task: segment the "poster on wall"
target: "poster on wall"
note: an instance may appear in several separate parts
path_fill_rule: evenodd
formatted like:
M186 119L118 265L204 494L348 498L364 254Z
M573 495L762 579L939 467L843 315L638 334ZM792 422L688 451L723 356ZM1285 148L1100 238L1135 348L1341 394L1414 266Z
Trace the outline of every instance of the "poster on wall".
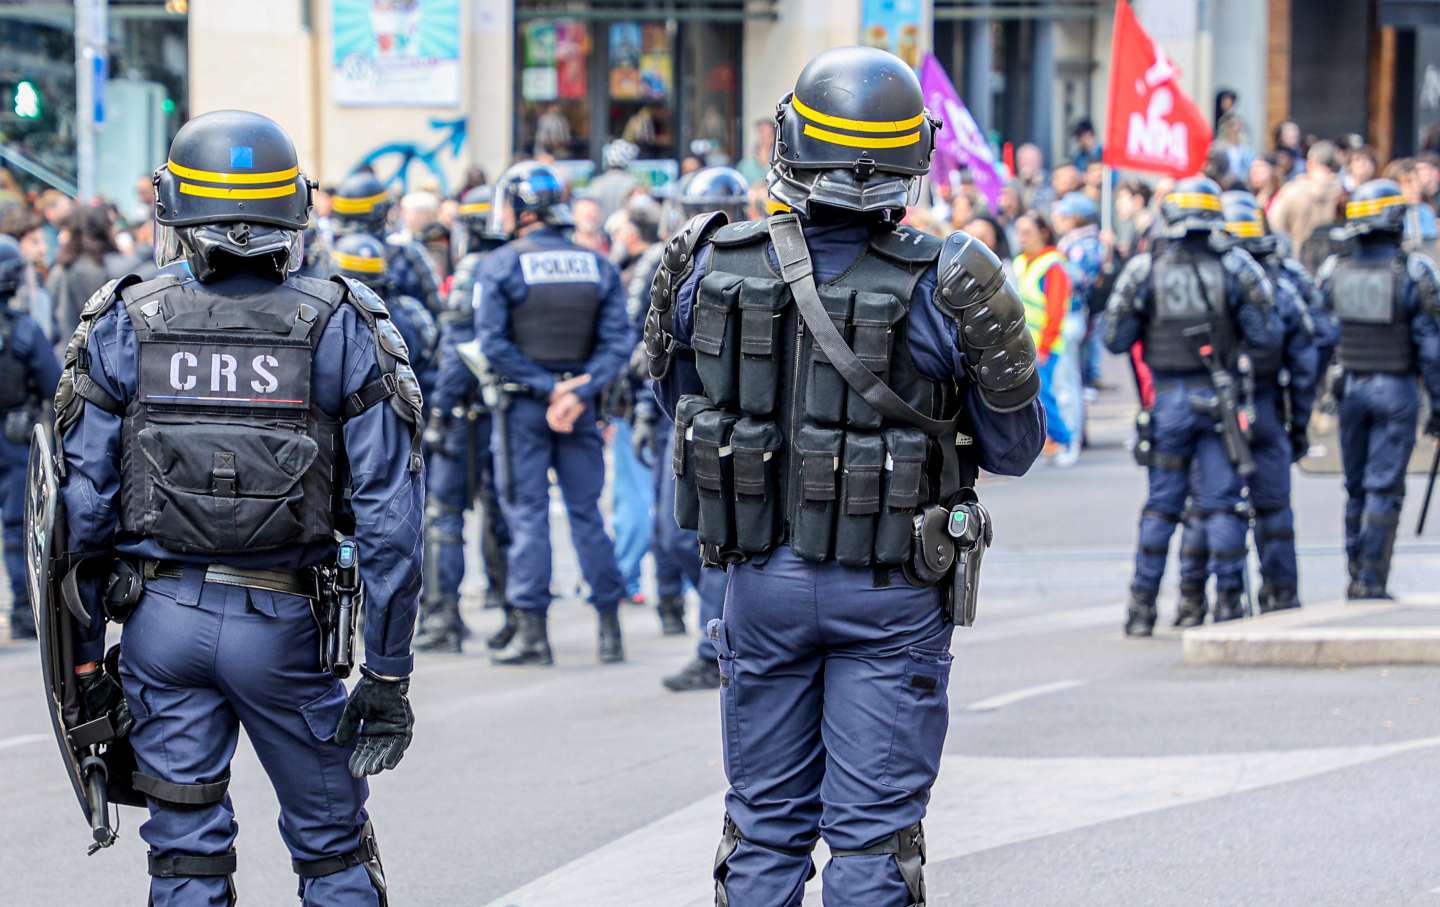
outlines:
M865 45L880 48L895 54L913 68L917 68L920 63L922 49L923 8L924 0L862 0L861 43Z
M459 101L460 45L461 33L460 0L331 0L332 52L331 90L336 103L347 106L456 106Z
M585 99L588 95L588 59L591 51L588 26L582 22L563 21L556 23L556 62L558 97L565 99Z
M641 97L640 67L642 50L642 29L640 23L615 23L610 25L609 40L610 65L609 72L610 96L616 100L633 100Z

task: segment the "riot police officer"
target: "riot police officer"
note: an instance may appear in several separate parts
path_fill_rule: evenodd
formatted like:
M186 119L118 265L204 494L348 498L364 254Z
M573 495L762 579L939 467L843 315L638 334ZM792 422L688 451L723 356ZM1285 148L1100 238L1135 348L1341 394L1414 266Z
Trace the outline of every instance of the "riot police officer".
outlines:
M474 295L476 276L485 255L503 243L505 239L489 231L493 192L482 184L467 191L460 201L451 244L460 255L442 321L440 365L434 392L426 399L431 407L427 435L431 452L426 519L426 579L421 622L416 642L417 651L459 652L467 632L459 610L460 590L465 571L464 514L478 497L481 520L480 552L487 583L485 607L504 607L505 623L486 642L490 649L502 649L514 636L513 612L505 603L506 551L511 539L500 507L490 440L492 417L475 374L463 361L457 348L474 340Z
M419 299L396 292L386 267L386 245L368 234L357 233L339 236L330 255L332 272L362 283L380 297L405 342L411 367L419 382L423 397L430 398L438 365L438 351L439 331L434 317Z
M1318 273L1322 316L1317 320L1329 329L1327 347L1339 341L1336 351L1343 374L1335 385L1340 402L1340 444L1347 496L1344 516L1350 599L1386 599L1390 563L1404 496L1406 470L1414 446L1419 407L1418 372L1432 403L1424 428L1427 436L1440 438L1440 414L1434 401L1440 400L1440 277L1434 263L1423 255L1403 251L1401 244L1406 206L1398 184L1384 179L1367 182L1358 188L1346 205L1346 250L1324 261Z
M679 671L662 679L665 688L678 692L719 688L718 655L706 629L710 621L721 617L727 576L720 570L702 570L696 533L679 527L674 516L675 476L662 456L672 448L674 423L650 394L637 394L635 444L641 460L654 465L655 502L651 552L655 561L659 615L668 633L684 634L684 582L696 589L699 597L699 638L696 653ZM729 221L737 223L747 218L748 186L742 174L730 167L711 167L693 173L680 185L678 194L667 203L664 220L671 225L670 235L695 216L717 211L724 213ZM631 315L639 330L649 305L650 291L666 247L663 243L653 246L637 266L631 288Z
M1262 208L1252 193L1232 190L1221 195L1225 229L1262 266L1273 290L1275 311L1284 329L1281 348L1249 352L1254 387L1251 451L1256 468L1248 483L1249 500L1254 512L1254 532L1262 579L1257 605L1262 613L1299 607L1293 512L1291 505L1291 466L1308 452L1308 423L1315 402L1318 377L1318 354L1310 311L1316 300L1314 284L1300 263L1284 255L1277 237L1268 232ZM1180 602L1175 627L1184 628L1202 624L1208 611L1205 592L1209 553L1203 518L1193 505L1187 514L1180 550ZM1193 477L1199 464L1191 466Z
M12 591L10 638L15 640L35 638L35 628L27 585L24 552L24 508L27 454L30 429L40 418L44 402L52 397L60 374L59 363L42 328L28 315L10 306L11 300L23 284L26 261L16 241L7 235L0 235L0 416L4 426L0 433L0 517L3 521L4 566Z
M1234 370L1240 362L1242 346L1266 356L1280 347L1280 325L1272 310L1270 287L1259 264L1224 233L1220 187L1207 178L1197 177L1180 181L1160 204L1164 227L1153 251L1135 255L1121 272L1107 308L1105 343L1112 353L1123 353L1142 340L1144 360L1154 374L1155 400L1150 414L1148 448L1149 493L1140 518L1138 547L1125 628L1127 636L1150 636L1170 538L1182 515L1194 465L1193 495L1203 517L1211 571L1216 577L1215 621L1242 617L1249 515L1240 470L1249 456L1244 435L1245 419Z
M279 797L281 830L306 905L385 904L384 878L365 806L368 775L397 766L411 738L413 719L407 696L411 666L410 639L419 590L423 463L419 449L420 395L403 343L383 304L364 284L341 278L323 282L297 276L312 184L299 171L292 141L273 121L232 109L198 116L178 130L165 165L155 172L157 264L184 259L190 274L112 281L91 297L67 352L55 406L71 557L88 565L102 557L111 577L102 611L98 587L82 569L82 603L94 619L78 630L84 717L133 714L134 786L148 802L151 819L140 828L148 847L153 905L234 903L236 822L227 787L238 731L243 726ZM354 534L365 598L364 667L351 695L319 655L344 628L315 620L316 568L336 562L336 533ZM101 660L106 621L124 623L118 654L123 700Z
M388 232L389 217L393 204L392 197L384 185L369 171L361 170L345 178L333 193L331 223L335 234L364 233L386 243L388 273L394 292L421 300L431 312L438 316L444 303L440 298L440 280L428 255L419 243Z
M723 214L697 216L670 241L655 283L645 334L651 367L676 424L669 466L676 473L676 520L697 533L708 563L730 565L723 617L708 627L720 661L728 808L714 870L718 905L799 905L813 868L811 849L822 835L831 849L824 875L827 902L893 907L924 904L922 820L945 737L952 623L973 614L974 571L990 529L971 487L978 467L1013 476L1026 472L1044 444L1033 343L1025 329L1022 305L994 255L962 232L941 241L897 224L928 168L936 129L913 70L885 51L850 46L811 59L777 109L778 132L769 185L774 216L725 226Z
M506 598L515 610L516 635L491 658L499 665L553 664L547 629L551 573L548 467L556 471L582 573L599 616L598 653L602 663L624 660L618 606L626 590L598 505L604 481L603 442L596 424L595 396L618 375L634 347L619 273L604 256L572 243L562 230L571 223L558 173L537 162L521 162L509 168L495 185L491 227L510 239L480 262L475 288L476 328L481 350L507 399L493 426L491 446L499 469L502 508L511 533Z

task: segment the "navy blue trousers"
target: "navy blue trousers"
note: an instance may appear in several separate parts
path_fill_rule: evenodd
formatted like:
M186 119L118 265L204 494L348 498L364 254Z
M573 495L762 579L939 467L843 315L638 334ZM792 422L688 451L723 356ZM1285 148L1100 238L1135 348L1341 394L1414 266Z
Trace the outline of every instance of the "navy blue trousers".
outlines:
M1242 482L1228 458L1212 417L1201 410L1213 404L1215 395L1205 377L1184 380L1158 379L1151 423L1157 460L1148 468L1149 488L1139 524L1139 538L1133 587L1144 592L1157 592L1162 582L1171 536L1185 511L1187 497L1191 497L1204 529L1209 572L1216 577L1217 590L1234 591L1243 589L1248 524L1242 512Z
M366 820L367 782L350 777L347 765L353 748L334 743L334 734L347 700L345 686L318 666L318 633L307 599L297 596L204 583L193 573L184 579L151 579L136 611L123 626L121 672L126 696L136 720L131 736L140 771L175 784L211 783L227 775L242 725L278 795L280 834L294 859L313 860L354 850ZM178 807L150 799L150 817L139 830L155 856L183 854L223 855L234 846L238 827L229 795L220 804ZM301 881L300 896L306 907L379 905L365 867L353 866L334 874ZM157 907L191 907L227 904L224 877L152 878L151 903Z
M26 578L26 564L24 548L24 515L27 467L23 457L17 462L8 457L0 462L0 521L3 532L3 555L4 565L12 593L12 615L26 626L33 622Z
M506 547L510 544L509 530L499 506L493 456L490 449L490 416L484 415L472 421L462 418L453 420L446 432L444 447L432 452L427 473L427 539L425 588L428 602L458 602L466 564L464 530L464 514L478 496L481 514L481 559L487 579L487 604L502 604L506 579Z
M1256 470L1249 480L1250 499L1255 511L1255 538L1263 583L1270 588L1294 590L1298 588L1298 574L1291 495L1292 469L1291 445L1284 424L1279 386L1267 383L1256 386L1255 415L1251 444ZM1180 575L1182 584L1203 585L1208 577L1209 548L1204 519L1193 505L1187 512L1180 550ZM1192 466L1192 486L1198 479L1196 466Z
M657 586L661 596L683 596L687 580L699 595L699 640L697 646L698 657L711 662L717 658L717 652L707 630L710 621L721 618L728 576L722 569L702 569L696 532L679 528L674 515L675 479L668 456L673 438L674 422L664 416L656 431L662 434L659 450L663 452L655 468L656 498L654 510L654 532L651 549L656 564Z
M1358 568L1358 578L1363 584L1383 586L1388 578L1389 564L1404 498L1406 471L1413 450L1419 409L1419 389L1414 375L1373 374L1366 376L1348 375L1340 408L1340 447L1347 499L1344 513L1346 555Z
M508 420L508 450L500 450L498 435L492 435L492 449L497 457L509 456L511 489L508 497L502 496L501 504L511 535L508 560L507 599L516 608L544 613L551 602L552 557L549 520L550 498L549 468L555 469L582 575L590 590L590 602L601 611L616 609L626 589L616 560L614 546L600 513L599 501L605 481L604 442L590 412L579 417L571 434L551 432L545 419L546 403L535 398L515 398L506 416Z
M899 570L892 571L890 586L876 589L872 570L807 562L782 546L762 565L749 563L733 566L722 618L709 626L720 655L725 768L730 784L725 803L742 841L717 873L734 907L798 907L813 866L809 852L820 835L833 848L862 850L922 820L938 770L947 729L951 626L942 619L940 591L909 586ZM913 902L892 854L834 857L824 870L825 907L905 907Z

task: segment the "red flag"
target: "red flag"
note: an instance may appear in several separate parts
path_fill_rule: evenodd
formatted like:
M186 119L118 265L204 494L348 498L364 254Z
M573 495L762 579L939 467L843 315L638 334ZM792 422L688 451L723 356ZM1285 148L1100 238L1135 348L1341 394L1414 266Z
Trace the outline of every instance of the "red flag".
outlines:
M1213 136L1207 119L1177 84L1178 70L1141 27L1127 1L1117 0L1113 32L1108 114L1103 160L1111 167L1161 173L1179 178L1193 175L1201 170Z

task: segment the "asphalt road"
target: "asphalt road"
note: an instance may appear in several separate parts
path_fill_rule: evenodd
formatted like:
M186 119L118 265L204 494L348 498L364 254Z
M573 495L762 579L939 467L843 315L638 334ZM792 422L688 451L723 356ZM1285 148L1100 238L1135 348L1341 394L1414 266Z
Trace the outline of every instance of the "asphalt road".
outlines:
M950 736L927 824L932 905L1440 904L1440 869L1432 855L1440 830L1440 788L1433 781L1440 736L1440 671L1422 668L1312 671L1187 668L1181 662L1178 636L1128 642L1119 631L1143 481L1122 448L1129 409L1119 394L1096 413L1096 446L1069 472L1040 466L1023 480L988 480L981 491L997 522L996 544L986 562L979 627L957 633ZM573 596L557 602L552 623L558 663L552 670L496 670L480 651L421 660L411 692L418 718L415 743L398 771L375 780L371 803L396 905L706 907L723 790L716 695L666 693L657 681L691 655L692 641L662 638L653 611L626 607L627 664L602 668L594 660L594 616ZM41 701L34 647L0 645L0 904L143 905L146 880L138 812L126 810L120 844L87 859L87 834L59 768ZM292 904L295 882L275 827L277 805L254 756L242 741L231 788L240 819L238 888L244 904ZM1304 599L1336 599L1341 589L1340 486L1334 477L1296 480ZM1401 595L1432 592L1440 581L1440 544L1405 538L1399 546L1392 585ZM574 587L573 558L557 572L557 589ZM1412 526L1421 487L1413 480L1404 525ZM471 623L486 632L499 615L474 611ZM1162 605L1162 622L1173 611L1173 590Z

